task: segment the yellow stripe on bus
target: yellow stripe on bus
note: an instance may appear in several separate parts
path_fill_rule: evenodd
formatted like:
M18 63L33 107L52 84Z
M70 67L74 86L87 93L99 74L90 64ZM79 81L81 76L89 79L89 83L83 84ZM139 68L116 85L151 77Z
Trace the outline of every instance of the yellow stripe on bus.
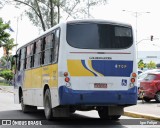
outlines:
M46 84L50 86L51 87L58 87L58 64L51 64L53 65L43 66L38 68L27 70L25 71L24 82L24 88L41 88Z
M70 74L70 76L94 76L94 74L85 68L82 64L81 60L67 60L68 70L68 71Z
M104 75L94 70L92 66L92 61L90 60L88 60L88 65L91 70L91 71L100 76L104 76Z

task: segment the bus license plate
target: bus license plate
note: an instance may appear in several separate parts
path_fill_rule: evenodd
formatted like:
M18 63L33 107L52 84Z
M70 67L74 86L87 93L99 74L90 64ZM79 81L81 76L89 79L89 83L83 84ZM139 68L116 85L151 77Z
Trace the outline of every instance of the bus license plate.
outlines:
M105 83L94 83L94 88L107 88L107 84Z

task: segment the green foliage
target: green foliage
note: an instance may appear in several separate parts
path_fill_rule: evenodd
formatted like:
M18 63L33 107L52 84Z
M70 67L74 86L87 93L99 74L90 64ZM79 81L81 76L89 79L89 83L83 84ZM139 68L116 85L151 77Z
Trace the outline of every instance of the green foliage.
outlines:
M149 69L152 69L156 68L156 63L152 61L150 61L147 65L148 70Z
M140 60L139 60L138 64L138 68L142 69L145 68L145 64L142 59Z
M4 49L5 48L7 56L9 56L9 51L13 49L12 48L18 45L19 44L14 44L14 39L9 39L8 41L3 44Z
M9 29L9 24L7 24L3 23L3 21L1 17L0 20L0 48L3 44L4 43L8 42L10 35L10 34L5 31L8 29Z
M66 19L69 17L81 19L88 17L88 9L94 6L107 3L107 0L89 0L89 4L87 0L13 0L20 9L20 5L25 5L29 7L25 12L31 21L34 25L43 29L44 31L52 27L58 23L59 23L61 17L61 13L63 13L63 17L65 15L67 16Z
M5 80L10 81L13 79L13 75L14 75L12 71L10 70L3 70L1 71L0 72L0 76L4 78Z
M17 46L17 44L14 44L14 39L12 38L10 38L10 34L5 31L8 30L10 27L8 23L6 24L5 22L4 24L2 18L0 18L0 47L4 47L6 50L7 57L9 54L9 50L12 50L13 47Z
M1 66L5 66L5 65L7 61L5 60L7 60L6 57L1 57L0 62Z
M156 68L156 63L152 61L151 61L148 63L144 63L142 59L140 60L139 60L138 64L138 68L142 69L145 68L152 69Z
M15 68L15 61L13 56L11 55L9 56L4 56L0 58L0 64L1 66L5 66L7 62L7 61L11 63L11 70L14 70Z

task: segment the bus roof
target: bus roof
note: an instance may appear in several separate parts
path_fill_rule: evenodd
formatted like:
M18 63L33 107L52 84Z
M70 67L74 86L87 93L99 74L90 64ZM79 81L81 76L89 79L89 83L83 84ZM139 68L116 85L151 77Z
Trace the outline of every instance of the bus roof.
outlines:
M35 41L41 37L52 31L57 28L64 24L71 23L106 23L115 25L119 25L131 27L131 24L127 23L114 21L101 19L83 19L81 20L77 20L65 21L61 22L53 27L47 30L41 34L37 37L31 40L27 43L20 47L19 47L17 51L22 48L28 45L29 44L33 43Z
M132 25L126 22L119 22L111 20L99 19L83 19L81 20L75 20L67 21L67 23L83 23L84 21L84 23L88 22L93 23L105 23L114 24L126 26L130 26Z

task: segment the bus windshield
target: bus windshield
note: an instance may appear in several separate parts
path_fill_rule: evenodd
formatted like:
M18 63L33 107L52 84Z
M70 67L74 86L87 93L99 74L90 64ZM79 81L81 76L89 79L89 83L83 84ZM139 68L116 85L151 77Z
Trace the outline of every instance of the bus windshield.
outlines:
M133 42L132 31L131 27L121 26L110 24L84 23L68 23L67 26L67 41L69 45L76 48L87 49L123 49L127 48L131 46Z

